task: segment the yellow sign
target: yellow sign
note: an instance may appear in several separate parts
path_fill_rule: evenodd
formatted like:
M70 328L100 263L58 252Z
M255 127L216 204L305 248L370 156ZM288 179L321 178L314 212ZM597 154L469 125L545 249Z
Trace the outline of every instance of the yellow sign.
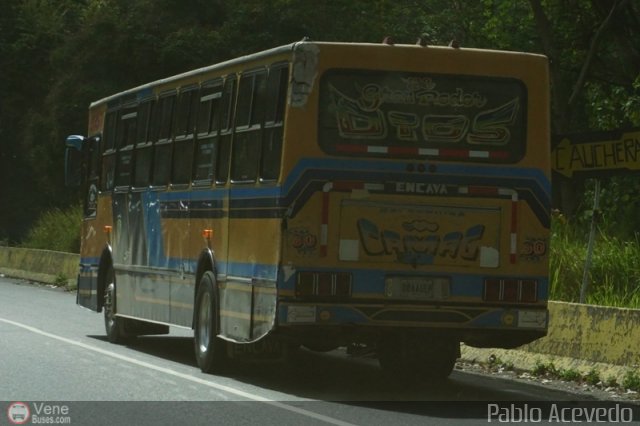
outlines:
M598 174L602 173L640 171L640 129L636 129L624 133L620 132L606 132L577 135L569 135L562 138L560 142L552 151L552 166L554 171L570 178L576 173Z

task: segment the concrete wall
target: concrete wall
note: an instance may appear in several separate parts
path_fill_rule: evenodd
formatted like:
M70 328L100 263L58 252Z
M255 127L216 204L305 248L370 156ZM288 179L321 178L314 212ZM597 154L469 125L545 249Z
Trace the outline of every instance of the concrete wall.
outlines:
M463 345L462 350L462 359L468 362L487 363L490 358L499 360L503 363L511 363L516 369L531 370L538 364L547 365L552 362L557 369L572 369L584 374L589 373L594 368L602 379L615 378L618 383L622 383L624 376L631 371L637 372L640 368L640 310L613 308L561 302L549 302L550 324L547 336L515 350L469 348Z
M42 250L8 247L0 247L0 273L11 276L48 283L60 282L63 278L67 279L69 285L74 285L78 274L80 258L78 254L73 254L46 250Z
M524 347L529 352L550 354L625 366L640 365L640 310L615 308L559 302L551 302L549 306L550 312L550 325L548 336Z

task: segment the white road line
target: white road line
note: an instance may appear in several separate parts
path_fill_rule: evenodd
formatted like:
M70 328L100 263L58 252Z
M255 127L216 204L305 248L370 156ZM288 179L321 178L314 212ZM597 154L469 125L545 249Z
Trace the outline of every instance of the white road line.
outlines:
M133 364L196 383L222 391L254 401L265 403L278 408L331 424L339 426L356 426L351 423L286 404L227 386L216 383L190 375L181 373L171 369L161 367L142 361L93 346L52 334L27 325L0 317L0 321L29 331L40 335L88 350Z

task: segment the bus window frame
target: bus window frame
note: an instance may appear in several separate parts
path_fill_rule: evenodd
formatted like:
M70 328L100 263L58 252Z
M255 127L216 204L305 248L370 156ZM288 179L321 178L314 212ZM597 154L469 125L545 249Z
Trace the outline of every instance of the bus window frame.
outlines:
M518 116L523 122L517 127L522 138L513 146L508 146L504 149L508 154L505 158L488 155L484 157L464 157L430 156L420 157L426 160L433 160L450 162L455 161L463 161L467 163L498 164L516 164L526 157L530 142L528 138L529 114L529 88L524 80L511 76L499 77L501 76L472 75L452 73L420 72L409 72L382 70L362 70L354 68L337 68L327 69L320 77L319 82L318 107L317 121L318 125L316 138L318 145L322 151L331 156L342 156L360 158L377 158L390 156L387 152L338 151L335 147L343 138L336 137L332 144L327 143L328 138L324 135L323 118L329 104L327 86L331 84L331 77L342 74L352 78L369 74L392 74L396 73L400 75L422 77L438 77L454 81L501 83L509 84L518 87ZM466 142L461 146L460 142L450 143L436 142L431 145L425 139L418 148L442 150L465 151L484 151L491 152L491 146ZM404 154L394 154L393 158L401 160L415 157L414 153L408 152ZM484 112L479 112L475 117L467 116L470 121L469 126L475 126L475 119ZM386 143L382 143L385 148L392 148ZM375 139L369 139L375 146ZM354 148L363 144L353 144ZM407 146L397 145L402 149Z
M282 159L284 143L284 134L287 106L287 100L289 95L290 79L291 71L289 61L272 63L269 67L266 84L266 98L264 114L263 130L258 175L258 179L259 183L264 184L274 183L279 181L282 167ZM275 170L275 177L271 177L265 178L265 148L268 142L267 138L273 131L279 131L278 141L279 145L277 156L278 158L278 164ZM276 96L275 102L270 102L271 77L274 72L278 72L277 87L273 89ZM273 108L273 117L270 116L271 108Z
M196 130L196 123L198 116L198 108L201 89L199 85L195 84L191 84L180 88L176 99L174 112L173 135L173 142L171 164L171 173L169 183L170 188L188 188L193 179L194 171L195 152ZM177 166L176 159L176 153L179 148L190 144L190 158L186 160L189 162L186 173L188 174L187 178L183 181L175 183ZM179 133L182 118L183 98L186 94L190 97L186 101L187 109L185 121L186 128L184 133Z
M215 184L222 186L230 182L231 157L234 134L235 110L239 79L235 73L229 73L224 79L220 112L219 143L217 149L216 168L215 178ZM226 149L225 156L222 155L223 149Z
M221 76L206 81L201 84L199 95L198 116L195 125L195 142L193 168L192 177L193 175L192 185L195 187L207 187L212 185L215 181L215 177L217 174L217 165L221 131L220 127L221 123L222 107L225 79ZM200 157L201 147L207 143L211 143L212 154L208 165L210 173L207 178L198 178L198 169L203 163L198 161ZM203 103L207 103L206 107L208 112L206 122L206 129L201 129L203 115L205 111ZM203 94L210 91L213 93Z
M150 188L154 190L161 190L166 189L169 185L172 174L171 170L173 149L173 140L172 129L174 124L177 96L177 89L172 89L162 93L158 96L151 127L153 141L153 155ZM163 179L159 183L158 174L160 162L158 158L160 150L168 152L168 158L163 161L165 168ZM171 99L171 109L168 118L164 103Z
M232 143L230 166L230 183L235 184L253 184L258 182L261 159L265 111L267 95L268 67L258 67L242 72L238 79L238 86L236 98L235 115L233 122L234 135ZM248 147L243 148L250 155L255 155L255 159L248 158L240 159L236 157L242 143L253 143L258 145L252 149ZM254 164L252 173L246 177L236 175L240 168L249 161ZM241 104L243 94L247 96L248 105ZM248 80L251 85L249 93L244 92ZM241 118L245 122L238 122ZM254 136L257 140L250 140ZM263 82L258 82L260 77ZM246 137L244 141L240 140ZM262 85L262 93L260 91Z
M100 168L100 191L103 193L111 193L115 187L115 176L117 160L116 158L117 154L116 144L117 138L117 123L119 115L119 104L118 106L110 108L105 112L105 119L103 129L103 133L105 141L101 155Z
M150 129L152 118L156 107L157 97L147 97L139 101L137 110L138 114L138 120L135 148L136 165L131 186L131 191L137 191L144 190L150 187L151 181L151 174L153 170L153 141L150 140ZM149 165L144 185L138 185L138 176L141 156L144 150L148 150L149 160ZM149 110L143 113L143 108L148 106Z
M114 177L114 193L128 192L131 187L133 179L135 175L135 152L134 148L137 135L137 124L138 102L134 103L129 103L125 105L121 105L118 111L118 117L116 127L116 151L117 149ZM130 154L129 167L128 182L121 182L121 170L123 166L122 158L123 154ZM133 125L133 131L130 129ZM133 132L133 137L130 136Z

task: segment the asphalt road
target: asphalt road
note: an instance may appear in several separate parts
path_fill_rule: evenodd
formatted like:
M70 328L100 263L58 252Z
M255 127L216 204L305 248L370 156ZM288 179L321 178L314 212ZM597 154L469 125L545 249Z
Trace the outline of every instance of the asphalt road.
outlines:
M13 279L0 278L0 425L12 424L10 416L23 409L12 404L19 401L27 405L32 423L50 421L60 424L153 425L172 424L278 425L319 424L398 425L411 424L430 425L487 424L488 413L493 410L493 424L502 419L517 420L517 415L536 415L539 404L544 418L557 402L560 407L599 407L592 398L541 386L456 370L447 382L437 385L405 386L388 382L373 359L349 359L338 351L328 354L302 353L295 368L281 363L244 363L236 365L223 376L202 374L195 363L191 330L172 328L169 336L141 337L125 347L111 344L105 340L102 316L75 305L75 295Z

